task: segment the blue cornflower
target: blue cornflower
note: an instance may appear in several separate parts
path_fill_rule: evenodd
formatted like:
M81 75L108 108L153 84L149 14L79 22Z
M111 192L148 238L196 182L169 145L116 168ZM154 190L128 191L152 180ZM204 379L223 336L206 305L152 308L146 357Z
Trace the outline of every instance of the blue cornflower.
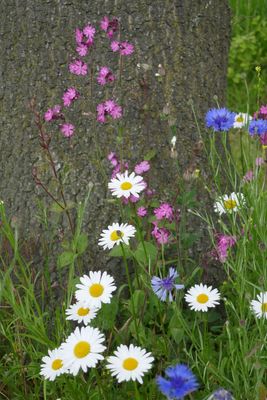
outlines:
M266 131L267 133L267 120L259 119L257 120L252 120L249 125L249 131L250 135L258 134L260 135L265 133Z
M169 270L168 276L165 278L161 278L154 276L152 277L151 282L152 288L154 292L158 297L160 300L165 301L169 298L169 301L173 301L173 297L172 293L175 289L179 290L184 288L184 285L181 285L175 284L175 280L178 276L177 272L172 266Z
M230 111L225 108L220 108L222 109L212 109L207 112L205 120L206 120L206 126L209 128L213 128L215 132L216 131L227 131L234 126L235 118L236 114Z
M216 390L209 399L212 400L232 400L233 398L231 394L231 393L226 390L222 388Z
M196 390L199 386L199 385L195 376L190 369L186 365L182 364L178 364L175 366L167 368L165 372L169 379L169 380L165 379L160 376L157 377L156 380L159 387L160 391L170 399L181 399L188 394Z

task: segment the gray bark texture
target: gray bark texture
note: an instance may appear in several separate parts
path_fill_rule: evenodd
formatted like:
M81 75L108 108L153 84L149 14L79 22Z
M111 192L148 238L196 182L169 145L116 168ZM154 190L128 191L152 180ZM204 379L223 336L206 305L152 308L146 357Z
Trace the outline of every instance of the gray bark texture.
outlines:
M93 182L94 188L86 217L86 228L90 241L88 264L101 265L103 252L98 250L97 241L102 230L114 220L114 206L106 202L108 192L99 170L99 163L108 171L107 155L111 150L120 151L116 143L117 131L116 124L96 125L101 157L97 154L93 131L95 123L90 116L97 104L105 99L105 91L95 85L92 102L90 98L89 83L90 77L78 77L69 73L68 65L75 52L74 30L77 26L81 28L89 22L99 28L99 23L103 16L117 16L121 23L121 40L127 40L135 45L135 53L124 59L122 89L124 96L124 122L125 126L123 148L124 158L131 159L131 167L150 150L155 148L156 154L153 164L153 172L157 187L171 188L175 178L175 160L170 157L170 124L177 127L177 155L182 174L192 166L194 146L199 140L191 109L187 102L192 99L198 114L202 119L209 107L215 105L213 98L217 94L220 105L224 104L225 98L227 65L230 36L230 12L227 0L107 0L103 1L73 0L0 0L0 22L0 116L1 124L0 197L4 200L9 215L16 218L21 237L32 237L33 247L42 233L37 218L37 198L45 196L32 180L32 168L35 164L45 176L47 163L40 148L37 129L28 106L30 99L35 97L38 110L43 114L49 107L60 103L63 90L74 85L83 95L66 114L67 120L76 126L76 134L70 141L64 138L54 123L51 150L60 174L63 164L67 166L66 191L68 200L78 201L83 199L89 181ZM107 39L102 31L96 40L96 48L84 59L95 69L106 64L115 70L118 64L118 56L110 51ZM47 180L53 191L53 181ZM115 93L115 99L119 99L119 93Z

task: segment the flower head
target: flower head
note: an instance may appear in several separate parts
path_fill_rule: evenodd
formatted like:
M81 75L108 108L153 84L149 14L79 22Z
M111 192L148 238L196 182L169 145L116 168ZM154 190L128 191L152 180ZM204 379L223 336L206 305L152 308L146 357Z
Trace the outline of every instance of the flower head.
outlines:
M151 232L152 235L156 240L159 245L167 244L170 236L170 232L165 228L164 227L160 228L158 227L158 223L159 222L155 221L151 223L155 226Z
M150 165L148 161L143 161L141 162L135 166L134 170L136 174L140 174L139 175L150 170Z
M85 308L100 308L102 303L109 304L111 300L112 296L112 292L116 290L113 277L108 275L106 271L103 272L99 271L90 271L89 276L85 275L80 278L80 283L76 285L77 289L75 293L75 296L78 301L83 304Z
M110 19L106 16L105 16L100 23L100 28L106 32L109 39L111 39L116 31L118 30L119 23L117 18L113 17L112 20L108 20Z
M256 166L258 166L258 167L264 164L264 159L261 157L257 157L255 161Z
M87 64L80 60L76 60L70 64L69 65L69 70L72 74L79 75L86 75L88 71L88 69Z
M252 117L248 114L244 113L240 113L235 115L235 119L234 123L233 128L236 128L240 129L246 126L252 119Z
M216 390L209 398L208 400L232 400L233 398L230 392L222 388Z
M147 353L145 349L130 344L129 348L125 345L120 345L114 353L114 355L107 358L108 363L107 368L111 370L111 374L117 378L119 383L123 381L131 381L129 380L137 381L142 384L143 382L142 378L145 373L149 371L152 367L152 363L154 359L151 355L151 353Z
M75 126L69 123L65 123L61 125L60 124L60 129L62 133L65 137L69 137L73 136L75 127L73 127Z
M260 119L256 120L252 120L249 125L249 132L252 136L256 134L261 135L267 132L267 121L263 119Z
M78 92L75 88L71 87L64 92L64 93L62 97L64 106L67 107L69 107L72 103L75 100L79 97L79 93Z
M112 178L110 183L109 181L108 186L111 191L113 196L115 196L119 198L124 197L128 198L130 195L134 195L135 197L139 198L139 193L144 190L145 186L144 188L143 180L142 176L136 175L133 171L129 176L127 170L123 173L117 173L116 178Z
M175 284L175 281L178 276L178 275L177 271L173 268L171 267L168 274L166 278L161 278L154 276L152 277L151 282L152 288L154 292L158 297L160 300L165 301L168 299L170 302L173 301L173 295L176 290L184 289L184 285L181 285Z
M232 192L229 196L226 194L218 198L214 205L214 210L220 215L224 214L225 213L230 213L238 211L238 209L245 205L245 199L243 194L242 193L238 193Z
M144 207L142 206L137 209L137 214L139 217L143 217L147 215L147 209Z
M120 54L123 55L127 56L132 54L134 51L134 46L131 44L127 42L112 41L111 44L111 48L113 52L115 52L119 51Z
M236 237L227 235L220 234L218 236L216 248L216 252L219 259L222 263L226 261L228 254L228 249L236 244Z
M171 221L173 220L173 207L168 203L162 203L159 207L154 210L154 214L156 215L157 220L161 220L165 218L166 218Z
M122 243L127 245L129 244L129 240L130 238L135 236L136 229L131 225L126 224L112 223L114 224L108 226L108 229L104 230L101 234L101 237L98 243L101 247L102 245L104 249L108 248L109 249L113 248L114 245Z
M97 105L97 118L98 122L105 123L106 121L106 116L109 115L114 119L118 119L121 118L122 114L122 107L117 104L114 100L110 99L106 101Z
M93 319L95 318L99 309L95 307L85 307L84 303L78 302L77 303L70 306L66 311L67 316L66 319L69 320L77 321L79 323L83 322L85 326L86 325Z
M212 289L212 287L207 287L207 285L203 285L201 282L201 284L191 287L190 289L185 296L185 299L191 309L195 311L200 311L207 312L208 308L212 308L219 304L220 296L220 295L217 289Z
M95 367L99 360L103 360L104 358L101 353L107 348L101 344L105 339L103 334L96 328L93 328L88 326L81 328L77 327L74 332L70 334L65 343L61 344L61 348L63 356L63 362L68 368L70 373L76 376L81 368L85 373L90 368Z
M66 372L67 372L67 368L64 362L63 361L63 355L61 350L59 349L55 349L51 351L49 349L48 352L48 356L46 356L42 358L42 362L40 374L46 379L51 380L49 381L54 381L56 377Z
M48 109L44 115L44 117L45 121L49 122L53 120L58 119L62 117L61 111L61 107L60 105L56 105L52 108Z
M156 380L159 388L162 393L170 399L183 399L187 395L198 389L199 385L195 376L190 369L186 365L182 364L176 364L178 365L167 368L165 372L168 378L168 379L158 376Z
M209 128L213 128L215 132L216 131L227 131L231 128L233 127L235 120L235 113L231 112L225 108L220 108L222 109L212 109L207 112L206 117L206 126Z
M251 301L251 308L257 318L263 318L267 319L267 292L262 292L258 295L257 296L257 300L255 300Z
M111 70L107 67L101 67L98 75L97 80L100 85L104 85L115 80L115 76L113 75Z

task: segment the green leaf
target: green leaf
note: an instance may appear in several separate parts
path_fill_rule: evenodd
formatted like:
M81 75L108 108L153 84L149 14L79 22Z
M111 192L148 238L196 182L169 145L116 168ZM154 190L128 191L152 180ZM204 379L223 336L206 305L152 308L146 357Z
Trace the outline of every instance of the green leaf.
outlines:
M144 157L144 160L149 161L154 158L157 152L155 149L150 149L146 154Z
M102 329L108 330L114 327L118 310L118 301L117 297L113 297L110 304L103 304L97 318L97 325L101 325Z
M111 251L110 250L109 256L112 257L123 257L123 253L121 247L121 245L115 245ZM131 252L129 246L128 246L124 244L122 245L123 247L125 252L126 258L131 258Z
M78 236L77 243L77 247L76 247L78 254L83 254L88 246L88 238L86 234L82 233Z
M143 244L141 243L140 242L135 252L134 251L134 255L136 259L139 263L146 263L146 253L148 258L148 259L152 265L155 261L157 257L158 250L156 246L150 242L148 242L144 241Z
M58 267L61 268L71 264L75 260L76 256L73 252L67 251L59 255L59 256L57 260Z
M184 330L181 328L172 328L170 331L170 333L176 344L179 344L182 340L185 335L184 334Z
M132 297L129 301L129 309L132 314L133 314L133 307L132 302L133 300L135 310L136 312L141 309L143 308L145 299L145 292L142 290L135 290Z

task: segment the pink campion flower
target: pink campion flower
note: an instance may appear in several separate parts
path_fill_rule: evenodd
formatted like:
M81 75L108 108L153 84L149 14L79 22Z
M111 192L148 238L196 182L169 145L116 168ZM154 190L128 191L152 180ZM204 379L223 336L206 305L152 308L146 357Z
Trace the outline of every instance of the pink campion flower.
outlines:
M114 152L110 152L112 153L109 153L108 157L107 157L108 159L111 163L113 167L116 167L117 166L119 162L117 157L115 153Z
M65 123L61 125L60 124L60 129L62 133L65 137L71 137L74 133L74 127L75 129L74 125L73 125L69 123Z
M83 32L78 28L76 28L75 31L75 35L76 43L78 44L82 44L83 40Z
M80 56L84 57L87 53L89 48L93 45L93 42L95 33L95 29L92 25L87 25L87 26L83 28L83 30L78 29L80 28L76 28L75 33L75 37L77 45L78 45L76 49Z
M173 208L170 204L166 203L162 203L159 207L154 210L154 213L156 217L158 220L162 220L162 219L166 218L171 221L173 220Z
M121 55L131 55L134 51L134 46L131 44L127 42L112 41L111 44L111 48L113 52L115 52L119 51Z
M56 105L52 108L48 109L44 115L44 117L45 121L50 122L51 120L58 119L62 117L61 111L61 107L60 105Z
M114 100L110 99L108 101L107 99L104 103L100 103L97 107L97 120L100 122L105 122L106 120L105 116L109 115L114 119L116 119L121 118L122 114L122 107L117 104Z
M135 166L134 170L136 174L140 174L139 175L150 170L150 165L148 161L143 161L141 162Z
M118 119L122 117L122 107L118 105L114 106L116 107L112 107L114 108L109 112L112 118L114 119Z
M143 207L139 207L137 210L137 214L139 217L143 217L147 215L147 210L146 208L142 206Z
M113 17L111 21L109 19L106 15L101 21L100 24L101 29L105 31L106 32L108 37L111 39L116 31L118 30L119 23L117 18Z
M267 105L262 105L260 109L260 114L263 114L267 115Z
M64 93L62 97L63 102L64 106L69 107L72 103L75 100L79 97L79 93L78 92L75 88L71 87L64 92Z
M122 173L124 171L129 169L129 165L128 162L124 162L124 160L121 164L120 161L114 168L112 172L111 178L115 178L118 173Z
M252 170L248 170L250 171L247 171L245 175L244 174L242 181L243 179L244 184L246 182L250 182L254 179L254 175Z
M216 250L217 255L220 262L224 263L226 261L228 254L228 248L232 247L236 244L236 240L237 241L235 236L231 236L227 235L219 234L217 239Z
M50 122L53 118L53 111L52 109L48 109L44 115L44 117L45 121Z
M257 157L255 161L256 166L260 166L264 164L264 159L261 157Z
M94 39L95 34L96 30L93 26L89 24L90 25L85 26L83 29L83 34L91 41L95 40Z
M97 80L100 85L104 85L115 80L115 76L113 75L111 70L107 67L101 67L98 75Z
M157 243L161 245L164 244L168 243L169 235L170 237L170 232L165 228L159 228L158 226L158 222L156 221L152 222L152 223L154 226L153 230L151 231L151 235L156 239Z
M76 75L86 75L88 71L87 64L80 60L75 60L73 63L69 64L69 71L72 73Z
M155 189L148 188L145 193L148 198L149 196L149 198L153 196L155 196L153 195L157 192L156 191Z
M88 52L88 46L83 44L80 44L80 45L76 47L76 50L78 54L82 57L86 56Z
M114 100L110 99L111 100L106 100L104 104L105 109L109 114L114 108L115 106L116 108L116 104Z
M263 146L266 146L267 144L267 132L263 133L265 134L260 135L260 141Z

